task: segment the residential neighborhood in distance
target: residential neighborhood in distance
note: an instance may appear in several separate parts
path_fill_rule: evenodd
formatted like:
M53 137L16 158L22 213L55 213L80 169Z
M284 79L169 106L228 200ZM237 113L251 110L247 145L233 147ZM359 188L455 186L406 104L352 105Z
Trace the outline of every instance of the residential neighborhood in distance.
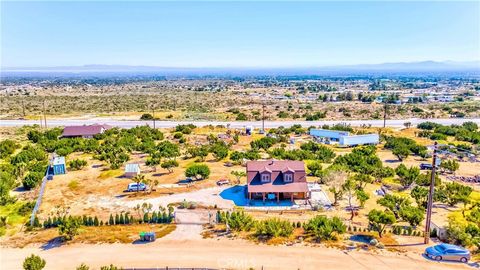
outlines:
M65 269L87 270L152 269L238 270L399 269L478 269L480 254L480 5L479 1L453 2L410 1L406 2L357 1L351 2L297 1L200 1L79 1L5 1L1 2L0 115L0 269L30 270Z

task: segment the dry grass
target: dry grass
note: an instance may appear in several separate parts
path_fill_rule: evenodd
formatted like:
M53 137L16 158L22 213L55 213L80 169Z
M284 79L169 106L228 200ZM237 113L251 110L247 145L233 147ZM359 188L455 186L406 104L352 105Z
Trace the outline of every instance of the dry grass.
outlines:
M92 244L105 243L131 243L139 239L139 233L143 231L152 231L156 233L156 237L159 238L164 237L176 229L176 224L136 224L134 225L118 225L108 226L82 227L79 231L79 235L75 236L73 240L67 242L67 244L80 243ZM43 245L53 241L59 241L59 236L58 231L55 227L50 229L43 229L34 231L18 233L14 236L5 239L0 242L2 246L17 247L25 247L30 245L39 244Z
M73 191L78 189L79 187L79 182L76 180L71 180L68 185L69 188Z
M209 166L211 173L208 179L197 181L190 185L177 185L179 180L185 179L185 171L188 166L194 163L194 159L178 159L179 167L174 169L172 173L158 167L155 172L144 165L148 156L144 154L132 154L129 163L139 163L144 171L151 171L144 173L147 179L157 180L159 184L155 186L153 192L128 193L124 192L128 185L133 180L123 177L123 168L113 171L100 161L94 160L91 155L75 153L66 158L68 159L81 158L87 160L88 165L80 171L70 171L64 175L55 176L54 180L48 182L39 213L39 218L46 218L56 206L70 206L70 215L96 215L102 219L107 219L111 210L99 205L99 200L107 203L117 200L134 200L151 198L178 193L189 192L215 186L218 179L236 180L230 173L234 170L245 170L240 166L226 167L222 161L215 161L210 154L203 163ZM118 206L117 212L131 210ZM245 181L245 177L241 180Z

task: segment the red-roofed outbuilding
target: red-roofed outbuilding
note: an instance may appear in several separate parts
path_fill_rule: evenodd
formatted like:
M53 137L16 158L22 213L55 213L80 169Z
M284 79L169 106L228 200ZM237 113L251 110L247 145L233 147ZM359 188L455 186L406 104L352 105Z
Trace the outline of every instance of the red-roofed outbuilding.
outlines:
M102 124L94 124L92 125L70 126L66 126L63 131L62 136L62 137L67 138L79 137L86 138L94 138L92 137L98 134L101 134L112 127L108 125Z

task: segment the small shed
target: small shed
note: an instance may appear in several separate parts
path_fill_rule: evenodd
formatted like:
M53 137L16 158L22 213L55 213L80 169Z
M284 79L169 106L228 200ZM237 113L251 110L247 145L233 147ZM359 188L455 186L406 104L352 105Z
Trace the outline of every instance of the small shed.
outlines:
M65 157L61 156L55 156L52 160L50 165L52 170L54 176L55 175L66 174L66 168Z
M445 226L440 226L436 224L433 222L431 222L431 235L433 232L433 237L437 237L440 240L445 240L447 237L447 230Z
M139 174L141 173L140 167L139 164L133 163L132 164L128 164L125 166L125 170L124 175L126 177L134 177Z

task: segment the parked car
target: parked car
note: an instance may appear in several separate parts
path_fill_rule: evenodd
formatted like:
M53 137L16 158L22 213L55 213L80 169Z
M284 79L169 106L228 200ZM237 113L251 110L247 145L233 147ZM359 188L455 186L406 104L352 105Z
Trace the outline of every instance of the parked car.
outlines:
M423 170L430 170L432 169L432 165L428 163L421 163L420 165L420 169Z
M140 191L144 191L148 189L148 186L142 183L136 184L138 183L130 183L128 186L127 191L129 192Z
M454 245L442 243L442 244L437 245L429 247L425 250L425 255L430 258L438 261L445 260L460 261L466 264L470 259L470 252L465 248Z
M229 180L227 179L224 179L220 180L216 182L218 186L227 185L229 184Z

